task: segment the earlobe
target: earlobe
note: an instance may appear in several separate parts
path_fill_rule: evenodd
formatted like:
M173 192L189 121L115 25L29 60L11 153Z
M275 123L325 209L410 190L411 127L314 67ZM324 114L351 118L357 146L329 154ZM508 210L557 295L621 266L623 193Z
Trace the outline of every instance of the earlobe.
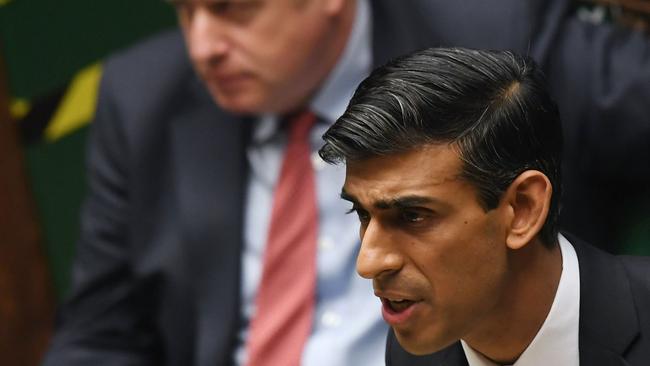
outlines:
M532 241L540 231L546 220L549 211L552 192L552 187L548 178L541 172L534 170L528 170L519 175L511 184L506 192L504 197L512 208L512 219L510 222L506 239L506 245L511 249L520 249Z

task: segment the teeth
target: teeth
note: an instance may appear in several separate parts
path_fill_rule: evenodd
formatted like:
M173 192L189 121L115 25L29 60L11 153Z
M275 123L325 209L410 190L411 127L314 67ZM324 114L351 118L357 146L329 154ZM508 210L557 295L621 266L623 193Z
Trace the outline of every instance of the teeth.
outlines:
M390 307L392 309L395 311L400 312L410 307L413 303L413 301L404 299L387 299Z

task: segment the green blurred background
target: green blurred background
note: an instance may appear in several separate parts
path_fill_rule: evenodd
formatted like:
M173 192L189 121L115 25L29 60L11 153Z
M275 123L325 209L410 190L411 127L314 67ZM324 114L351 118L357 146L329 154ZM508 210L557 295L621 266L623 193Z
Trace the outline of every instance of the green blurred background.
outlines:
M159 0L0 0L0 54L4 57L10 92L13 97L29 102L30 108L37 109L39 101L46 101L63 92L79 70L98 62L111 53L128 46L138 40L161 29L174 26L176 21L171 6ZM60 301L67 289L70 264L78 234L78 211L85 191L84 165L84 145L87 129L87 123L82 127L55 139L35 138L25 144L25 152L29 177L35 198L47 256L57 297Z

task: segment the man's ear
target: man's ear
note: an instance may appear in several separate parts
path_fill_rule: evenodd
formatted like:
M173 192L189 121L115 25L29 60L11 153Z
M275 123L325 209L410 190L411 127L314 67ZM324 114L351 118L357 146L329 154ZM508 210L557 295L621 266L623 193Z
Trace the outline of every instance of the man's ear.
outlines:
M512 210L512 217L508 229L508 233L506 239L506 245L511 249L517 249L521 248L533 240L540 231L546 220L549 211L552 193L552 186L548 178L542 172L535 170L529 170L520 174L511 184L505 193L503 202L511 206Z

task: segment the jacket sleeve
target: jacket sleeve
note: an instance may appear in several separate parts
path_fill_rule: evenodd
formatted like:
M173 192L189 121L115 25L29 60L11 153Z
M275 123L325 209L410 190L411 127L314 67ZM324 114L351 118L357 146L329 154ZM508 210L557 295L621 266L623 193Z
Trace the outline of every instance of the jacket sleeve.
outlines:
M131 169L129 165L129 147L120 124L121 120L119 110L113 104L111 82L110 71L106 70L100 88L98 105L95 120L91 127L87 150L87 173L89 190L82 210L80 238L73 267L71 296L59 310L55 335L44 361L46 366L65 365L155 365L160 363L156 356L159 345L151 320L152 298L143 289L151 285L135 279L130 263L129 220L130 215L129 178Z

